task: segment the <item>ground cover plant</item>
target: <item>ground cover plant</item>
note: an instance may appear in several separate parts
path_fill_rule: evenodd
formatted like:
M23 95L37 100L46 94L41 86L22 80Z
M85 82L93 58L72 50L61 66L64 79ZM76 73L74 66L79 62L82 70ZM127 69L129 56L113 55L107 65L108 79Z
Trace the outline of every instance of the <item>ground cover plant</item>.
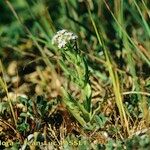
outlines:
M0 13L0 113L0 149L24 150L33 149L62 149L66 150L77 149L81 150L102 149L139 149L146 150L150 148L150 101L150 4L148 0L116 0L112 1L104 0L21 0L2 0L0 3L1 12Z

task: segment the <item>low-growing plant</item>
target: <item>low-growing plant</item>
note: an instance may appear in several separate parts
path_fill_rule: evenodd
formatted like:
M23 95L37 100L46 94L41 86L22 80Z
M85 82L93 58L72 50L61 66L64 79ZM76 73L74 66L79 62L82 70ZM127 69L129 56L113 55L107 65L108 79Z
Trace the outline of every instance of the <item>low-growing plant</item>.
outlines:
M77 86L80 91L81 95L80 94L80 99L77 99L74 97L62 86L62 90L63 96L62 101L64 102L68 109L71 113L78 121L83 127L88 128L89 125L89 129L94 127L91 126L91 122L93 118L95 115L96 109L93 113L91 101L91 96L92 92L90 83L89 78L89 72L88 65L86 59L87 58L83 55L78 47L77 42L78 36L73 33L63 29L63 30L58 31L54 37L53 36L52 42L58 49L62 57L59 61L59 63L62 69L66 75L67 75L71 82L72 82ZM97 119L99 118L97 115Z

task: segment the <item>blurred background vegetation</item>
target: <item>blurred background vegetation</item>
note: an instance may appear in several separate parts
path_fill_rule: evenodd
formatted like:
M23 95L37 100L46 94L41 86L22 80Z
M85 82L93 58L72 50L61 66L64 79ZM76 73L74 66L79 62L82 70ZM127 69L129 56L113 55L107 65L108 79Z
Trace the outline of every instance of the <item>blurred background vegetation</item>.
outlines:
M50 70L45 68L48 66L47 58L60 76L62 75L57 62L59 55L58 50L51 44L51 40L56 31L63 29L67 29L75 33L79 36L78 45L87 59L91 74L94 74L99 80L102 87L109 86L113 89L111 80L103 51L103 45L108 51L112 66L118 71L120 83L121 91L138 92L142 91L142 94L130 94L124 97L125 108L130 115L129 119L130 132L134 134L137 131L142 128L149 128L150 122L149 116L150 114L149 109L150 105L149 101L150 83L150 5L149 0L114 0L110 1L106 0L9 0L0 0L0 58L4 69L4 73L8 87L8 92L16 92L18 88L20 93L26 94L30 97L45 94L47 98L51 98L59 96L55 92L56 89L48 89L54 85L49 78ZM131 149L135 147L136 143L140 143L139 146L149 146L147 141L139 142L140 141L139 137L134 137L131 141L129 140L124 141ZM119 131L111 131L110 135L116 140L115 133L119 134ZM96 28L104 44L100 44L99 43ZM107 146L108 148L112 149L114 141L110 141ZM3 89L1 93L1 102L6 95ZM112 118L111 117L110 122L114 123ZM14 77L18 77L16 82ZM121 142L117 144L121 147ZM25 81L28 85L24 86ZM27 135L23 132L22 136ZM47 72L41 72L45 69ZM14 73L12 70L18 70ZM0 74L3 74L1 69ZM92 21L96 22L94 25ZM97 90L101 92L100 89ZM117 108L116 111L118 113Z

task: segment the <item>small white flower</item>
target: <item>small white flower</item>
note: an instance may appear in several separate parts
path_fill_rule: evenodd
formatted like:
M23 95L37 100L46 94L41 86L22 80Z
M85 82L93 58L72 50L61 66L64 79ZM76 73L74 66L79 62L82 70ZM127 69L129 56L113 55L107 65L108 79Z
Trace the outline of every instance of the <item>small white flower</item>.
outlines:
M58 44L58 48L64 48L67 43L65 42L67 41L62 40L64 41L62 41Z
M76 40L78 37L79 36L76 35L72 36L72 40Z
M62 48L66 48L68 44L72 44L75 43L78 38L78 36L73 33L68 31L64 29L59 31L58 31L54 37L52 39L52 44L57 46L59 49Z

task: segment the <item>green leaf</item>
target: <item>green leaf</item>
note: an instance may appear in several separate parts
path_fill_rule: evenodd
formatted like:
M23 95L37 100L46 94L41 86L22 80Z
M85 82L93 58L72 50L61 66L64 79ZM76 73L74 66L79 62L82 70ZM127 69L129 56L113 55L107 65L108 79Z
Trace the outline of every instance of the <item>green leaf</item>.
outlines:
M100 115L95 115L95 120L97 124L98 124L100 128L104 127L105 123L106 123L107 119L103 114L98 114Z
M29 124L27 123L21 123L23 124L19 124L17 127L17 128L20 132L24 132L25 131L29 128Z
M77 120L83 127L86 126L86 123L82 115L82 111L80 109L76 104L71 96L72 95L70 95L65 91L66 90L62 88L63 94L64 95L63 99L62 99L65 104L70 112Z
M7 102L1 102L0 105L0 114L5 114L3 113L7 110L9 110L10 106L9 108L9 103Z

